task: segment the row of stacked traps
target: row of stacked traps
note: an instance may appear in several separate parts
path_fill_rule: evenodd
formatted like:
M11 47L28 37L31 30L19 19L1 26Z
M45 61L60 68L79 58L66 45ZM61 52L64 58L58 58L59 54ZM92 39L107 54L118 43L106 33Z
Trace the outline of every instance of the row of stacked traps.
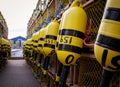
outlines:
M85 12L82 7L82 4L77 0L75 0L71 5L69 9L65 12L64 13L59 24L58 18L54 18L47 26L45 26L41 29L32 35L32 37L26 40L23 45L23 56L31 67L36 77L43 81L43 80L46 81L47 85L47 87L54 87L50 80L47 79L48 74L52 73L49 71L55 71L53 72L58 74L53 75L53 77L51 76L53 79L56 86L56 87L59 85L60 87L64 87L66 86L66 82L70 67L72 65L76 64L78 60L80 57L81 50L83 45L83 41L85 30L86 32L86 27L87 17ZM52 59L58 63L56 65L52 65L53 63ZM57 69L52 67L57 67L58 64L59 66ZM73 19L73 15L74 17ZM62 79L61 77L62 75Z
M11 56L11 45L9 41L1 37L0 38L0 71L4 68L7 62L7 61Z
M58 20L55 19L51 21L48 25L49 26L44 27L37 32L32 35L32 38L27 39L24 43L23 46L23 56L26 60L27 62L31 67L33 71L35 76L38 77L39 77L40 73L41 72L45 74L46 74L46 68L45 69L43 68L47 66L43 66L47 64L45 64L46 60L45 61L46 57L50 55L50 56L55 54L55 48L57 36L58 32L59 24Z

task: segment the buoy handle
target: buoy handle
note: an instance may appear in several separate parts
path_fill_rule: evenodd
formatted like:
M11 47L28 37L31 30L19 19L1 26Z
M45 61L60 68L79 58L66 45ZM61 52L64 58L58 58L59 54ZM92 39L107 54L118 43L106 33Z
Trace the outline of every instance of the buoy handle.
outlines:
M75 0L71 5L70 7L77 7L77 6L82 8L82 3L79 2L79 0Z

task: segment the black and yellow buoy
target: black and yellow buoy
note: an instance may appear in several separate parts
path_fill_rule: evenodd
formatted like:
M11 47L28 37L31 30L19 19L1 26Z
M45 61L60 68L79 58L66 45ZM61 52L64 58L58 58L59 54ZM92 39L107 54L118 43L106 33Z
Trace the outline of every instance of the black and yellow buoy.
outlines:
M58 43L57 50L57 54L58 60L64 65L63 80L62 78L61 82L62 80L61 85L60 87L65 87L66 83L67 76L69 72L70 65L71 65L75 64L80 57L82 51L83 43L84 34L86 30L87 16L85 12L82 7L82 4L78 1L80 0L75 0L70 7L70 8L63 13L60 24L59 31ZM59 78L56 76L57 77L56 80L58 79L59 81ZM61 67L60 68L61 70Z
M61 30L59 34L60 35L59 38L58 47L57 51L58 59L62 64L63 62L63 65L68 65L75 64L75 62L76 62L79 57L80 59L80 55L82 51L83 42L84 34L86 30L86 26L87 18L85 11L83 9L81 3L79 6L79 1L77 0L75 0L69 9L66 11L64 13L61 20L60 30Z
M120 1L118 0L107 0L106 6L105 9L104 15L101 22L97 37L94 48L95 55L98 61L103 67L104 71L103 69L103 76L102 80L101 85L100 87L109 87L110 81L111 80L113 75L114 75L114 72L120 70Z
M47 29L46 33L46 37L45 38L43 50L45 54L45 59L43 65L43 71L46 72L48 68L49 63L51 55L55 53L55 48L57 37L59 26L59 24L57 20L56 19L52 20L47 26L46 29ZM44 75L46 75L45 73Z

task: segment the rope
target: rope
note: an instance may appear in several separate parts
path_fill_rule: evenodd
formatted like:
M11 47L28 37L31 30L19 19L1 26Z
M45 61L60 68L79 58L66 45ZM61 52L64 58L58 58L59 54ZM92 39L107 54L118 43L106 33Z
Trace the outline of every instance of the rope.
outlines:
M90 35L91 32L90 32L92 24L92 19L90 19L89 24L85 37L83 41L84 45L88 47L93 47L94 45L94 43L87 43L90 39L91 38Z

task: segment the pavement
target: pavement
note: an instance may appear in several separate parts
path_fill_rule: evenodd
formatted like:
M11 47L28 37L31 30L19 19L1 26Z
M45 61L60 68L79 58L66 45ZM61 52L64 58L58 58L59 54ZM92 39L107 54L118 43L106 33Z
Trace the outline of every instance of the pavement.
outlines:
M36 77L34 77L30 67L27 65L25 60L21 59L22 60L8 60L8 62L5 68L1 73L0 71L0 87L41 87L40 84L40 82L39 81L34 78Z

